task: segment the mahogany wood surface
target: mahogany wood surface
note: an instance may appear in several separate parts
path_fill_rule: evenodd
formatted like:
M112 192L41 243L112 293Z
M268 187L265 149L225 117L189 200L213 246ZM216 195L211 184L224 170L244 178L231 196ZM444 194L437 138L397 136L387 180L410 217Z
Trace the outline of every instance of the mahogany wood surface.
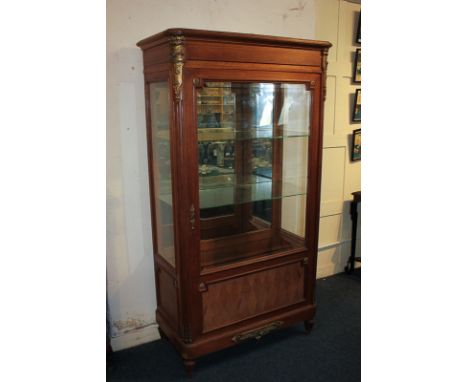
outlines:
M183 36L189 39L209 41L223 41L227 43L236 42L258 45L289 46L299 48L313 48L311 49L323 48L328 49L333 45L329 42L296 38L275 36L252 34L230 32L212 31L184 28L171 28L144 39L137 43L137 46L144 50L160 44L173 36Z
M307 61L309 65L319 66L321 62L320 54L314 51L306 50L301 50L285 47L257 46L254 50L250 49L244 45L238 44L227 44L224 42L216 42L194 41L187 45L187 58L194 60L207 60L218 61L241 62L254 62L259 63L266 62L274 64L298 65Z
M204 333L256 316L304 301L304 269L301 263L297 262L283 266L257 272L223 281L209 283L206 290L203 294L203 327Z
M267 314L240 322L220 330L216 330L206 334L197 340L190 343L184 342L179 334L173 330L171 325L158 308L156 312L156 316L158 323L162 330L183 358L193 360L214 351L233 346L237 344L233 339L233 337L242 333L260 328L270 323L280 321L282 322L282 328L306 321L311 321L315 314L316 306L307 304L299 304L296 306L287 307Z
M317 257L323 123L323 104L325 96L326 60L330 43L303 39L187 29L169 29L141 41L137 44L143 51L152 228L158 308L155 315L160 331L175 347L182 356L188 375L192 372L197 357L238 343L234 338L260 337L270 330L304 322L306 331L311 331L316 306L314 295ZM280 229L278 222L281 218L281 202L274 202L271 230L252 215L251 207L244 208L241 214L250 215L250 223L243 228L251 231L231 236L228 241L215 238L201 241L201 229L216 233L216 219L203 225L199 217L198 146L196 92L206 81L291 83L304 84L311 92L310 132L308 144L306 223L305 239ZM170 91L170 122L173 226L174 234L175 268L158 253L156 226L155 160L152 141L149 83L168 80ZM234 261L226 262L233 253L228 243L242 247L242 255ZM274 177L281 177L281 162L275 156ZM275 152L281 153L283 144L279 141L275 143ZM266 251L273 244L279 244L277 251ZM275 116L275 131L279 127ZM248 143L242 149L249 150Z
M178 319L177 300L178 302L177 293L177 280L171 275L161 268L158 268L158 282L157 286L162 292L158 301L158 304L162 310L163 309L169 319L177 325L175 325L177 328Z

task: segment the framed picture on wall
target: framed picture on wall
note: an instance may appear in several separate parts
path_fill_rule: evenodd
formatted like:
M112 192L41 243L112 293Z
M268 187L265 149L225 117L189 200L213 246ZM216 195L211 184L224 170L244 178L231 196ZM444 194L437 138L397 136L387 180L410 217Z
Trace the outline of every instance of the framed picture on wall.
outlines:
M361 49L356 49L354 62L354 66L353 81L356 83L361 83Z
M356 30L356 37L355 41L357 44L361 44L361 11L359 14L357 27Z
M351 161L356 161L361 160L361 129L357 129L353 131L352 147L351 156Z
M353 122L361 122L361 89L357 89L355 93L354 101L354 105L352 119Z

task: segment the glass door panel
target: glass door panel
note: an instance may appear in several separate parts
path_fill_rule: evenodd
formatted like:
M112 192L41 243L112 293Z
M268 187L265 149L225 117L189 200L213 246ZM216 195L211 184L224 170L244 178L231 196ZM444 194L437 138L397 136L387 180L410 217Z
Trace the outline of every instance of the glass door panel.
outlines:
M154 82L149 85L150 99L151 122L152 144L153 174L155 209L156 215L157 247L158 253L173 266L175 267L175 259L173 225L172 189L170 137L169 120L169 88L167 82Z
M305 205L307 190L307 155L310 119L311 94L304 84L229 82L207 82L197 92L197 115L201 249L202 266L212 265L235 261L249 257L304 247Z

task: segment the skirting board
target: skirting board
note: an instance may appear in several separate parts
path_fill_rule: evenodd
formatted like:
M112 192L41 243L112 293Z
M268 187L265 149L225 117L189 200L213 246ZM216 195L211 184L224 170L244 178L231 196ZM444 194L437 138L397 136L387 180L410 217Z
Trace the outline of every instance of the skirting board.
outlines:
M346 263L338 265L329 265L322 267L318 267L317 270L317 279L328 277L336 274L344 272L344 269L346 265ZM360 262L355 264L355 269L357 269L361 268Z
M117 351L136 346L153 341L160 339L159 331L157 330L158 326L157 324L152 324L142 328L133 330L127 333L111 338L111 344L113 351Z
M330 248L349 243L351 243L351 240L345 240L338 242L334 242L325 244L318 247L318 250L319 252Z
M345 267L348 261L350 254L350 248L351 240L344 240L339 242L334 242L321 245L318 249L318 253L316 277L321 278L344 272Z

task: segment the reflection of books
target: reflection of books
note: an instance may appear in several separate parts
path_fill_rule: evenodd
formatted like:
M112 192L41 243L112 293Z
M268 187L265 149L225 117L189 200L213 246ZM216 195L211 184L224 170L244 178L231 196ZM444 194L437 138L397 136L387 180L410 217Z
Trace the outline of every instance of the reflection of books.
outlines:
M228 127L218 128L202 128L201 129L199 125L198 132L198 141L214 141L233 140L235 137L235 133L233 129ZM228 124L224 124L223 126L230 125Z
M219 166L203 164L204 165L199 165L199 175L202 176L214 176L226 174L233 174L233 169L220 167Z

